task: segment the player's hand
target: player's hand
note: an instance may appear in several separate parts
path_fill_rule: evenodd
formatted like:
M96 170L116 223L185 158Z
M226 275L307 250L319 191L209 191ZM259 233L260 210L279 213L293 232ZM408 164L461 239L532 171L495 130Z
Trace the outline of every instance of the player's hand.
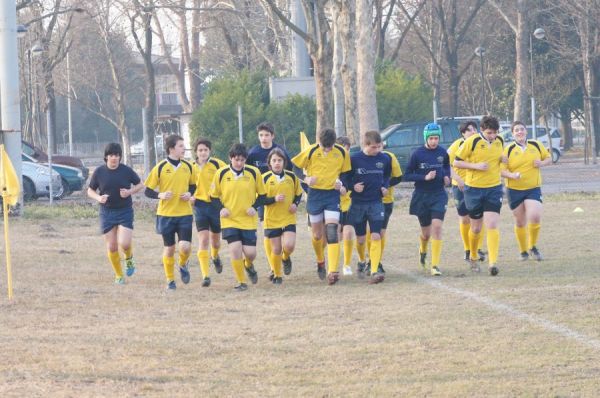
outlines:
M167 200L171 199L173 195L171 191L166 191L158 194L159 199L166 200Z
M251 208L247 209L246 213L247 215L252 217L257 214L256 209L255 210L252 206Z
M451 184L451 180L448 176L444 176L444 185L446 186L450 186Z
M225 218L229 217L230 215L230 211L226 208L222 208L220 211L220 217Z
M460 191L463 191L464 189L465 184L463 180L461 179L457 179L456 182L457 180L458 187Z
M334 185L334 189L340 191L343 186L342 182L338 179L337 179Z
M477 170L484 171L488 170L489 166L488 163L484 162L480 162L482 163L476 163L475 165Z
M297 212L297 208L296 204L292 203L289 208L289 212L292 214L295 214Z
M520 172L514 172L516 173L512 173L512 179L520 179L521 175Z
M436 176L437 173L436 170L432 170L425 175L425 180L428 181L433 180Z
M184 201L189 201L192 196L190 192L186 192L180 195L180 199Z
M275 201L277 202L281 202L285 200L285 195L283 194L279 194L275 196Z
M381 192L383 196L386 196L388 193L388 189L384 187L381 187Z
M130 189L122 188L120 190L120 197L122 198L126 198L130 196L131 195L131 191Z
M103 194L105 195L100 195L98 199L98 202L102 204L105 204L107 201L109 197L109 195L107 194Z
M195 196L191 196L189 200L189 201L193 206L194 202L195 204L196 198Z
M354 191L359 193L363 192L364 188L364 184L363 182L359 182L354 185Z
M540 168L542 165L542 161L537 159L533 161L533 166L536 168Z
M309 176L305 177L304 181L309 187L315 185L317 180L317 177L312 176Z
M347 192L346 188L342 186L339 190L341 196L345 195Z

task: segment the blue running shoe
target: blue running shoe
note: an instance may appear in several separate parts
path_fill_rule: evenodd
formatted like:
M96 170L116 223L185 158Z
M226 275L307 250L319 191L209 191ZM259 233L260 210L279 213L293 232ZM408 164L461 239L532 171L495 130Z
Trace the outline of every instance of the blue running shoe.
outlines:
M179 267L180 275L181 279L184 284L188 284L190 281L190 273L188 268L188 264L187 263L183 265L185 266L181 266Z
M126 269L126 274L129 278L130 277L134 274L136 269L135 266L135 262L132 256L131 258L125 259Z
M176 290L176 285L175 281L169 281L167 286L167 290Z
M122 277L115 277L115 281L114 283L118 285L124 285L125 283L125 279Z

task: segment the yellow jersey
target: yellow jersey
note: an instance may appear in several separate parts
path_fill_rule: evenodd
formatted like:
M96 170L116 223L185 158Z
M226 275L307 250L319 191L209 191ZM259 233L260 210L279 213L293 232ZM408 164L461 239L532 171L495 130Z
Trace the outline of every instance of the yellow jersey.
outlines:
M453 142L449 148L448 148L447 152L449 156L449 161L452 168L455 173L464 181L466 180L467 169L458 168L453 166L453 163L456 157L456 153L461 146L462 146L465 141L465 139L461 137ZM457 180L452 179L452 185L458 186Z
M526 145L522 147L514 141L504 149L504 156L507 162L502 166L512 173L516 172L520 173L520 179L507 179L507 188L518 190L524 190L536 188L541 186L542 181L540 169L534 166L534 161L538 160L542 161L550 157L549 151L539 142L535 140L527 140Z
M258 219L257 215L251 216L247 215L247 210L252 207L256 200L258 195L264 195L265 191L263 181L259 170L253 166L245 165L243 170L238 174L228 166L219 169L214 176L210 191L210 198L219 198L224 207L229 210L230 214L228 217L221 217L221 228L235 228L249 230L255 230L257 227Z
M172 191L172 196L169 200L160 199L156 214L160 216L175 217L192 215L192 208L191 203L180 199L180 195L189 192L189 187L196 184L196 176L192 164L188 161L181 159L177 167L174 166L166 159L158 163L151 171L144 184L148 188L161 192Z
M349 209L351 205L351 191L347 191L344 195L340 195L340 211L343 212L347 212Z
M265 205L264 220L264 229L282 228L288 225L296 224L296 214L289 211L291 204L294 203L295 197L302 194L302 190L299 179L291 171L285 170L281 176L269 171L263 174L263 181L265 188L266 195L268 198L283 194L285 197L284 201L274 203L269 205Z
M329 152L324 152L319 144L314 144L294 157L292 161L299 169L306 169L306 176L316 177L316 183L309 188L325 190L334 190L336 182L341 174L351 170L351 166L350 157L346 150L341 145L335 144Z
M479 163L484 162L488 164L488 170L480 170L466 169L466 176L465 183L467 186L479 188L487 188L497 186L501 184L501 164L503 149L503 140L499 135L491 142L487 141L481 134L475 134L466 139L462 146L460 146L455 155L455 160L462 160L471 163Z
M205 164L201 166L194 162L194 167L196 171L197 178L196 183L196 190L194 196L197 200L199 200L210 203L211 199L209 193L214 176L219 169L228 166L224 162L216 158L210 157Z
M383 153L388 155L391 159L391 172L390 177L392 178L397 177L401 177L403 174L399 163L396 157L393 153L386 151L382 151ZM390 186L388 189L388 193L382 198L382 202L385 204L393 203L394 199L394 187Z

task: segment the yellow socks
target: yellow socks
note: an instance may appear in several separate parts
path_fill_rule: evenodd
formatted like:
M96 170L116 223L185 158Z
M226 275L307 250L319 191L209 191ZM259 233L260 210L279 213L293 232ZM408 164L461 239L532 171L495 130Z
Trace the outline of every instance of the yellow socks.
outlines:
M496 264L498 256L500 236L499 229L487 229L487 242L489 261L489 265Z
M169 257L163 256L163 265L167 281L170 282L170 281L174 281L174 272L175 258L173 257Z
M122 270L120 256L118 251L112 252L108 251L108 256L109 260L117 278L122 278L123 276L123 272Z
M539 233L541 226L539 223L529 223L528 225L529 239L529 246L530 250L534 245L535 247L538 239Z
M315 254L316 254L317 262L321 263L325 261L324 254L324 248L323 243L324 239L322 238L318 240L313 237L312 238L312 243Z
M286 250L285 249L284 247L282 254L282 260L288 260L290 258L291 254L291 253Z
M477 251L481 233L474 233L473 230L469 229L469 238L470 256L471 260L475 260L478 259L478 255Z
M272 271L274 270L272 262L272 254L273 256L272 249L271 241L270 239L265 237L263 240L263 243L265 252L265 256L270 267Z
M357 241L357 252L359 257L359 261L361 262L365 262L366 260L366 244L365 242L361 243Z
M219 248L217 248L211 247L210 252L211 258L215 259L215 258L219 257Z
M459 225L460 234L462 239L464 250L465 251L470 250L469 236L470 224L465 224L461 222Z
M272 254L271 257L272 262L273 262L272 266L275 277L281 277L283 276L282 263L282 255Z
M442 244L442 240L432 239L431 242L431 265L432 267L437 266L439 266L441 254Z
M243 263L243 264L245 268L249 268L254 264L246 258L244 256Z
M369 252L370 254L371 242L371 235L370 231L367 231L366 238L366 244L367 252Z
M482 225L481 230L479 233L479 238L477 248L477 250L481 250L482 248L485 235L486 231L486 226L484 225Z
M338 243L330 243L329 242L327 251L328 265L328 271L329 273L334 272L338 272L338 265L340 248L340 244Z
M186 265L191 253L189 252L187 252L179 251L178 256L178 263L180 267L184 266Z
M240 283L246 283L246 278L244 270L244 260L242 259L238 259L236 260L232 259L231 261L233 270L237 280Z
M517 227L516 224L514 227L514 231L517 241L519 248L519 252L522 253L527 251L527 228L525 227Z
M197 255L199 262L200 267L203 278L205 278L209 276L210 265L209 260L209 251L207 250L198 250Z
M132 248L130 245L130 247L126 249L122 249L125 257L125 259L129 259L133 256L132 252Z
M419 249L420 253L426 253L427 251L427 247L429 240L424 238L425 237L421 236L419 238L420 240L420 244Z
M343 249L344 256L344 260L343 265L345 266L349 266L351 262L352 258L352 253L355 240L351 240L345 240L343 241L344 251Z
M369 254L370 259L371 263L371 273L372 275L376 273L381 259L382 248L381 240L372 240L370 249Z
M386 240L386 238L383 234L381 237L381 258L383 257L383 253L385 248Z

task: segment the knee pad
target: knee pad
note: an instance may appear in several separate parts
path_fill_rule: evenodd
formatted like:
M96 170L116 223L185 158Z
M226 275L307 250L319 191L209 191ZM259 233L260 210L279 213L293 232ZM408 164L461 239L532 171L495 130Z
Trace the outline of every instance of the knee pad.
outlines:
M338 243L338 225L333 223L329 223L331 224L326 224L326 237L327 243L331 244Z

